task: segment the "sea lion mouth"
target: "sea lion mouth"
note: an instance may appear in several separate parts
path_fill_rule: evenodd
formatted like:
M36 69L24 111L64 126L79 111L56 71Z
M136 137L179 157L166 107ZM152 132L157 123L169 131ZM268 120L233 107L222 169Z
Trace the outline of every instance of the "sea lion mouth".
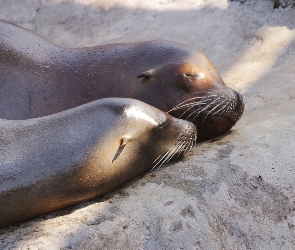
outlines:
M228 123L232 126L233 126L237 123L229 117L224 117L224 119L226 119Z

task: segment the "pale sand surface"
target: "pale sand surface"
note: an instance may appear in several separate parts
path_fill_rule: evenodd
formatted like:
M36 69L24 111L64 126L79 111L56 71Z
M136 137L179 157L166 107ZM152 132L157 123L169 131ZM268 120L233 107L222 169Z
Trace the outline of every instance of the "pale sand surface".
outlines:
M229 134L217 140L202 143L193 149L187 158L178 163L165 167L153 175L149 173L106 196L15 226L0 230L0 249L210 249L294 249L295 241L295 48L295 10L273 10L271 1L250 0L244 4L223 0L152 0L148 1L118 0L1 0L0 5L0 18L28 28L60 45L68 47L95 46L99 44L164 39L185 43L201 50L210 58L227 84L241 92L244 96L246 107L242 118Z

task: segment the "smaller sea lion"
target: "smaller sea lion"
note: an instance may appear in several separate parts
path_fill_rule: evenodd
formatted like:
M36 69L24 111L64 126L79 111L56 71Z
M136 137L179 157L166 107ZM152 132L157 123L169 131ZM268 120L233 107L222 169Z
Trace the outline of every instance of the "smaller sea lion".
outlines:
M104 194L116 188L137 176L153 168L158 168L172 159L183 156L194 144L196 140L196 128L192 123L175 118L149 105L137 100L118 98L105 98L72 109L44 117L26 120L8 120L0 119L0 215L0 227L4 227Z

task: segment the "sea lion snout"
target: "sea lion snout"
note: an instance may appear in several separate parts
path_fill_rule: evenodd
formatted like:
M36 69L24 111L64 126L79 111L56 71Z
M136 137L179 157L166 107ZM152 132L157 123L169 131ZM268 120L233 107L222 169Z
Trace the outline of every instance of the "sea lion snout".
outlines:
M176 128L178 129L181 128L181 131L187 135L190 136L197 134L197 130L196 125L191 122L184 120L179 119L172 117L172 121L176 124L177 124Z
M189 141L193 140L193 144L195 144L197 140L197 129L196 125L191 122L184 120L179 119L172 117L172 121L175 125L174 124L175 130L175 132L179 131L181 131L177 133L178 135L178 137L176 141Z
M162 167L165 163L169 161L183 158L186 153L196 144L197 136L197 130L196 126L192 123L188 121L182 120L172 117L168 115L167 117L169 121L168 123L169 125L162 130L162 137L165 142L162 146L158 151L162 151L162 153L153 163L154 165L152 169L158 169ZM167 130L170 136L169 138L164 134L167 134Z
M235 125L236 123L241 117L243 113L244 109L244 104L243 97L240 93L233 89L229 88L232 92L234 97L233 96L234 102L234 106L232 106L231 111L228 115L227 118Z

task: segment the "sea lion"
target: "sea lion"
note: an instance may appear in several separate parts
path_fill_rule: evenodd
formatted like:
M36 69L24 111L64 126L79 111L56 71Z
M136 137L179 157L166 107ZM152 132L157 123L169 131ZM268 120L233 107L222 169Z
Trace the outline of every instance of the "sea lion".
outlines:
M11 119L23 119L34 118L52 114L84 104L97 99L108 97L121 97L137 99L156 107L166 112L170 111L173 116L190 120L197 125L198 133L198 141L214 137L230 129L242 115L244 107L242 96L232 89L227 87L210 61L203 53L183 44L166 41L154 41L135 43L103 45L94 47L70 49L58 47L39 36L23 28L4 22L0 22L0 118Z
M34 119L13 121L0 119L0 215L0 228L19 222L104 194L116 188L135 177L153 168L158 168L173 158L183 156L194 144L196 140L196 130L195 125L187 121L175 118L149 105L137 100L120 98L105 98L65 111L52 115Z

